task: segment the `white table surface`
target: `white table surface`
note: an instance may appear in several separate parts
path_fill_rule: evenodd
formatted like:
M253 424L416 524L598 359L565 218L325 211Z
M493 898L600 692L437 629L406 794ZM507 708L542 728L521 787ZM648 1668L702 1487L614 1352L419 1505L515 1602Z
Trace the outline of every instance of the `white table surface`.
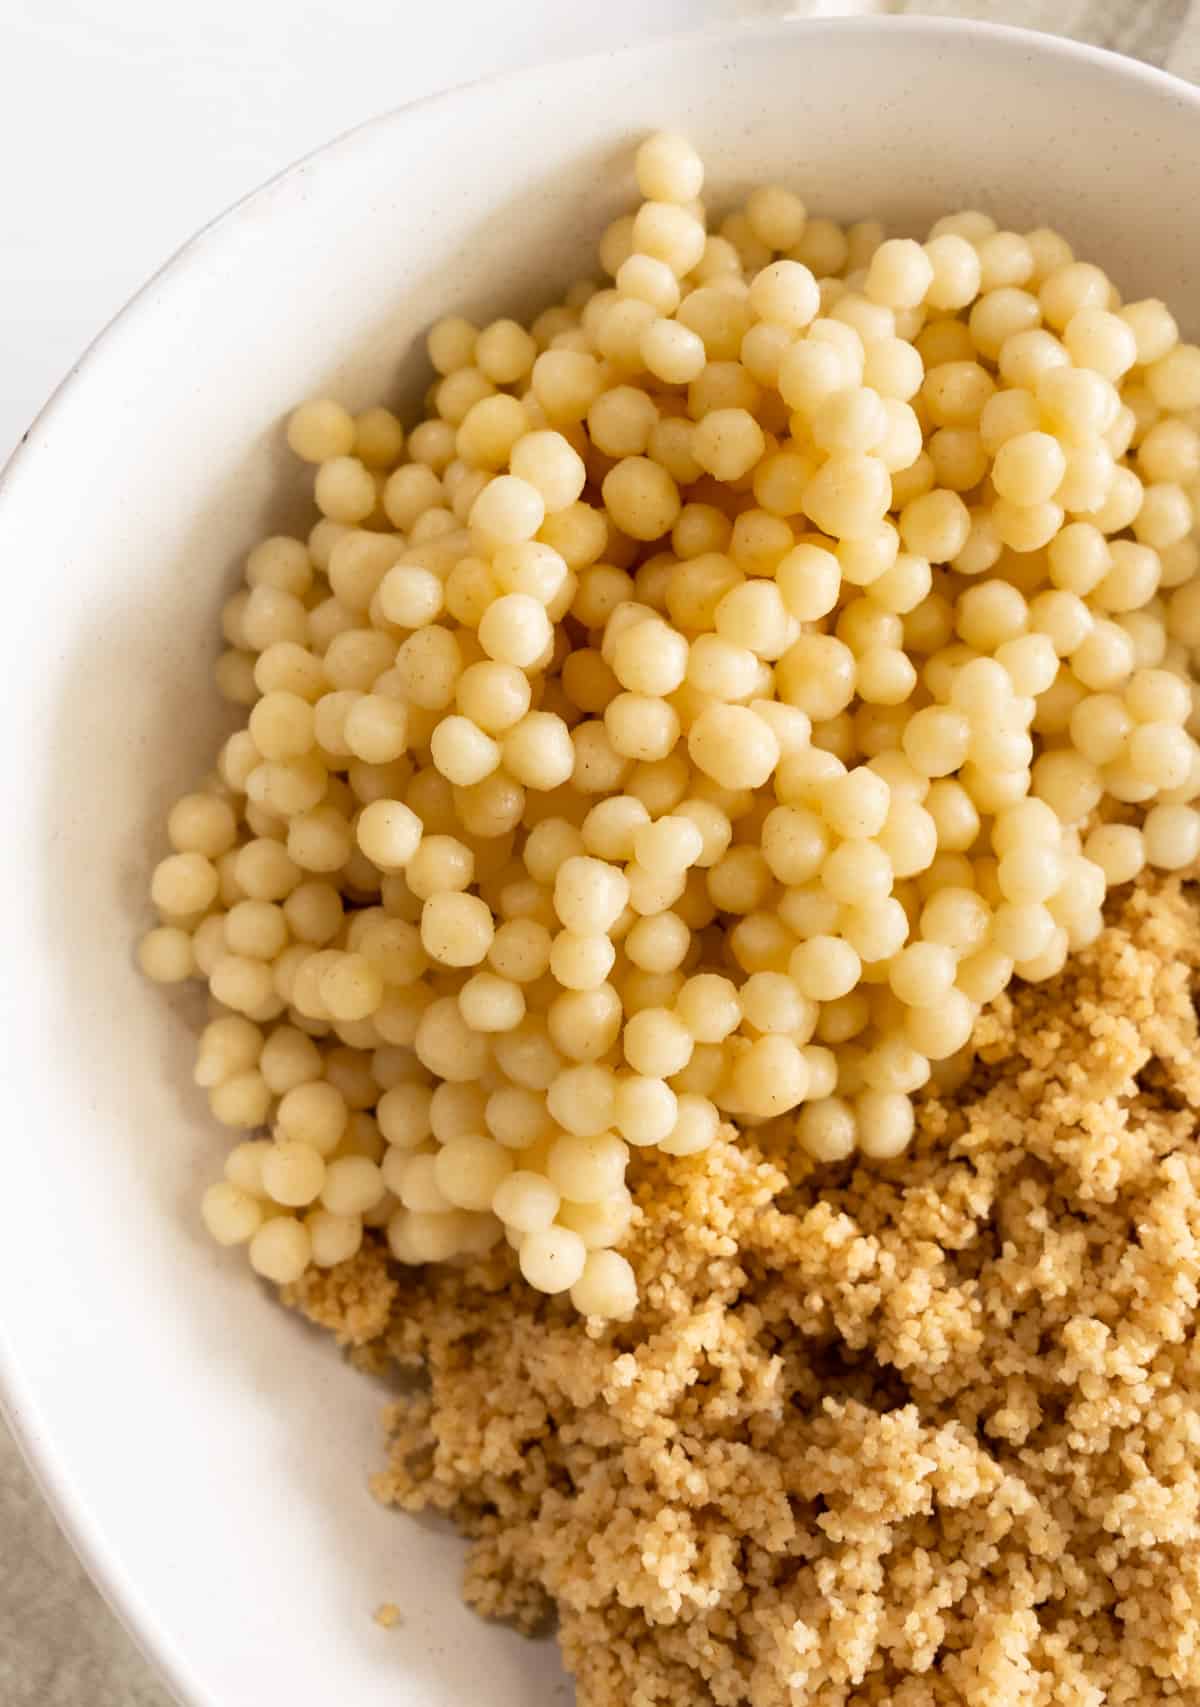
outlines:
M1004 19L1077 35L1200 76L1197 0L777 0L454 0L440 7L411 0L359 0L345 8L320 0L209 0L185 8L174 0L7 0L0 8L0 159L4 159L4 232L0 242L0 467L28 423L92 338L180 243L236 199L326 139L366 118L435 89L536 59L556 58L732 17L797 12L917 11Z
M180 243L234 200L333 134L420 94L521 63L579 53L731 17L772 13L913 10L1031 24L1100 42L1193 77L1200 76L1200 0L744 0L459 0L428 8L407 0L357 0L348 8L322 0L208 0L185 7L169 0L4 0L0 7L0 158L5 162L0 260L0 466L46 398L103 325ZM0 1424L0 1702L5 1707L169 1707L167 1697L105 1609L64 1544Z
M366 118L436 89L529 61L568 56L730 17L790 10L783 0L457 0L429 6L413 0L358 0L345 8L320 0L209 0L185 8L175 0L7 0L0 8L0 159L4 159L4 234L0 242L0 466L45 398L104 324L183 241L232 202L309 150ZM829 10L873 10L850 2Z

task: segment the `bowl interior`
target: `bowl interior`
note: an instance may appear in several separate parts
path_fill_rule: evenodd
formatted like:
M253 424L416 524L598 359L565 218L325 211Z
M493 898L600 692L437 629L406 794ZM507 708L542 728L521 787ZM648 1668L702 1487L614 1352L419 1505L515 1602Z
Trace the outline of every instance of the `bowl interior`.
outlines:
M1127 294L1161 294L1187 319L1200 259L1193 184L1200 101L1168 78L1057 42L979 27L875 21L721 31L477 85L383 118L297 167L195 240L116 323L30 434L0 493L0 556L10 570L5 698L14 744L3 782L6 835L4 1037L11 1126L5 1237L0 1242L0 1373L11 1413L86 1560L184 1699L198 1707L254 1707L285 1695L297 1707L340 1698L363 1707L448 1707L476 1693L485 1667L489 1707L520 1707L569 1695L552 1649L482 1625L457 1602L460 1545L441 1531L378 1510L364 1484L380 1453L380 1393L249 1281L242 1258L214 1251L197 1226L195 1202L226 1147L189 1078L195 1005L144 987L130 961L166 803L209 765L223 719L208 683L219 606L246 549L263 531L305 518L302 482L281 451L280 417L297 398L328 389L353 405L418 397L426 379L420 335L439 312L526 313L553 300L555 287L594 270L593 245L606 220L632 199L631 146L650 127L686 130L709 160L715 204L759 180L785 180L817 211L911 228L952 207L978 204L1019 229L1049 222L1110 269ZM385 1598L400 1605L402 1626L384 1636L369 1614Z

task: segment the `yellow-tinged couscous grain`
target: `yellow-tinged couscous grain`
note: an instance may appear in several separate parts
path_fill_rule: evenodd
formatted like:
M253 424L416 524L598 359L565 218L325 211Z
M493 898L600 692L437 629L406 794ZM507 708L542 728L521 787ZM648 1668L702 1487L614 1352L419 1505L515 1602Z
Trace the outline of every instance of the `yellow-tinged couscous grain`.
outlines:
M798 1114L708 1132L691 1112L704 1097L678 1096L678 1146L669 1137L633 1161L633 1196L567 1206L542 1172L508 1172L494 1199L522 1240L461 1265L404 1273L374 1240L332 1272L313 1267L284 1296L373 1367L423 1365L430 1385L389 1410L390 1459L372 1485L387 1504L449 1514L470 1539L465 1595L480 1612L537 1632L553 1623L582 1707L633 1701L764 1707L1008 1707L1019 1701L1182 1703L1197 1692L1200 1379L1192 1352L1200 1258L1200 1033L1200 915L1193 866L1187 880L1145 872L1108 899L1102 932L1047 983L1012 982L976 1019L971 1051L939 1065L916 1094L825 1086ZM905 994L937 1001L954 957L916 942L898 957ZM243 1192L206 1209L218 1238L246 1238L258 1204ZM721 979L701 972L684 1009L698 1019L719 1012ZM604 1162L605 1144L570 1139L563 1183ZM1042 815L1016 808L1002 841L1017 849ZM855 1056L863 1081L895 1037ZM771 985L741 985L758 1019Z

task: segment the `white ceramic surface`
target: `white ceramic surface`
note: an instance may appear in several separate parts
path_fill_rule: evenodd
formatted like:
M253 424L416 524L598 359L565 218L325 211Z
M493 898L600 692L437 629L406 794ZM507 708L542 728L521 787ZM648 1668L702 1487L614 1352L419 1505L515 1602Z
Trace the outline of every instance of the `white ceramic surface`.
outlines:
M875 22L734 29L486 82L409 108L344 138L261 191L191 243L108 331L32 430L0 489L5 714L2 1052L7 1132L0 1223L0 1381L10 1415L84 1560L189 1707L458 1707L532 1707L567 1695L553 1652L478 1623L457 1604L458 1543L372 1504L364 1480L379 1454L378 1393L250 1283L241 1259L214 1251L197 1228L195 1202L226 1144L190 1083L187 1015L139 982L129 955L165 803L207 764L221 721L207 682L219 603L242 552L264 528L296 516L297 479L280 453L279 418L297 396L328 388L356 405L421 389L420 332L439 311L528 311L589 264L591 242L629 193L631 143L658 124L687 130L712 162L712 200L769 175L787 179L821 212L883 215L901 227L970 201L1021 227L1051 221L1109 267L1127 291L1161 293L1193 319L1200 246L1194 203L1200 96L1154 72L1063 43L974 26ZM384 1636L368 1611L385 1597L402 1607L403 1627Z

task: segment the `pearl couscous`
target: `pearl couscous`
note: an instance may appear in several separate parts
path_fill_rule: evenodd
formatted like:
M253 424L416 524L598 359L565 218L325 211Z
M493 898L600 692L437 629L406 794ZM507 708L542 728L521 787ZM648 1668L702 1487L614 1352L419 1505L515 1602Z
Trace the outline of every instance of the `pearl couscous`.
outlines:
M602 236L603 282L581 281L531 324L443 319L427 336L434 378L420 425L319 398L290 416L287 443L312 470L317 519L306 539L275 536L256 545L223 612L218 687L246 713L208 777L172 807L140 961L153 980L204 979L212 1002L195 1069L217 1120L243 1136L201 1206L210 1232L278 1284L350 1259L376 1230L402 1265L478 1257L506 1239L527 1282L595 1317L628 1317L637 1299L624 1241L638 1148L683 1158L750 1132L822 1162L903 1153L923 1087L944 1094L967 1077L981 1013L1015 981L1043 983L1101 935L1105 896L1149 867L1179 872L1200 855L1200 724L1191 667L1200 642L1200 356L1159 301L1132 302L1054 232L1008 233L977 211L941 218L923 242L809 217L795 193L768 185L710 230L699 157L683 139L658 135L637 152L641 205Z

